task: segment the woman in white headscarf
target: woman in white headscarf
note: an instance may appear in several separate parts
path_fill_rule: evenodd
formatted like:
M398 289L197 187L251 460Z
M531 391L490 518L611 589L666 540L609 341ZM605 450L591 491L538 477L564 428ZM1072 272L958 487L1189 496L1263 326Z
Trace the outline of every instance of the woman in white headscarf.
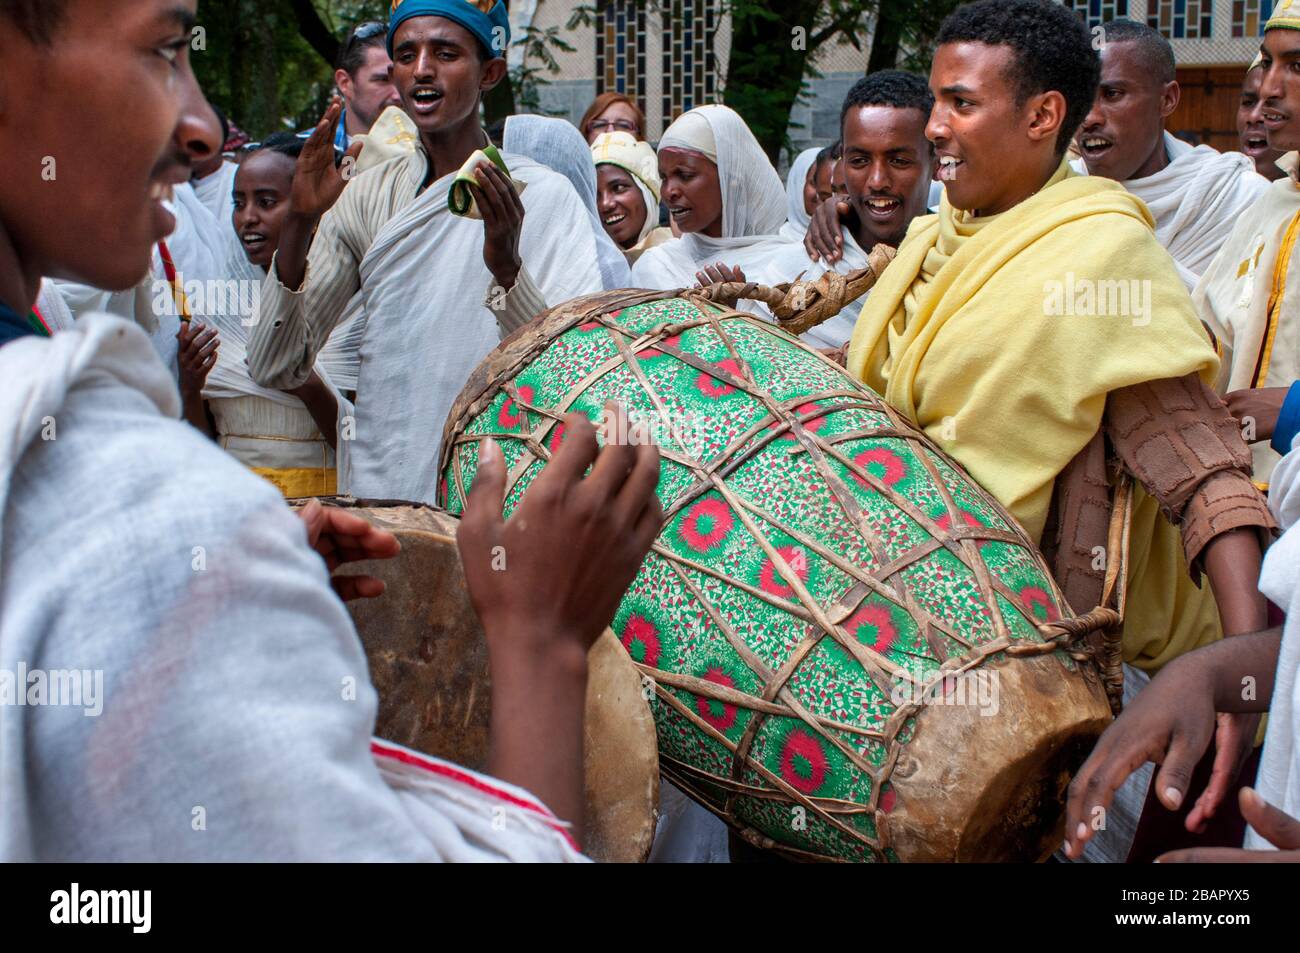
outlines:
M630 264L635 262L643 252L673 238L670 228L659 226L659 207L660 185L657 156L649 144L623 132L601 133L593 142L591 151L597 174L598 206L602 223L610 237L624 252Z
M607 290L626 288L632 285L628 263L621 250L607 234L598 211L596 171L588 144L579 131L567 121L534 115L514 115L506 119L503 135L503 152L525 156L563 175L570 181L588 212L596 242L598 264L603 287Z
M658 157L664 199L682 237L646 251L634 264L632 278L637 287L675 289L711 281L719 265L743 271L760 267L782 244L777 234L787 215L786 195L780 178L743 119L726 105L697 107L678 118L660 139Z
M817 200L817 190L813 181L822 149L817 146L804 150L796 157L790 168L786 181L787 204L787 218L779 233L782 240L789 242L802 242L808 229Z

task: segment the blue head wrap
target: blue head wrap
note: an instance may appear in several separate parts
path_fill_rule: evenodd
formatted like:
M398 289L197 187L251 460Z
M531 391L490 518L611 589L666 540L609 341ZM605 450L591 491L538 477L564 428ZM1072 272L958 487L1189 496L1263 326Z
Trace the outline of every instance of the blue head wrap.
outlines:
M393 0L387 39L387 49L391 59L393 55L394 37L399 26L408 19L419 16L439 16L453 21L469 30L494 57L504 56L510 40L509 15L502 0ZM493 2L487 13L478 8Z

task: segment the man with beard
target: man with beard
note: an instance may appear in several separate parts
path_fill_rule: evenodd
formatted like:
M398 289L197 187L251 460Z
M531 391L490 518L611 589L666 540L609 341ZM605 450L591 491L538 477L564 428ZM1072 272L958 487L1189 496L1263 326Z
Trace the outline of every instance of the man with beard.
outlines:
M1146 204L1156 222L1156 237L1176 261L1188 290L1192 290L1240 216L1268 186L1249 159L1239 153L1221 153L1209 146L1193 147L1164 131L1164 122L1177 106L1180 93L1175 77L1175 60L1170 42L1150 27L1123 18L1102 26L1101 78L1097 96L1074 141L1089 175L1113 178Z
M383 111L392 106L401 106L401 100L391 78L392 61L386 48L387 24L380 21L368 21L353 27L341 47L334 80L343 104L340 121L335 132L334 147L345 152L351 144L352 137L367 133ZM299 133L300 138L308 138L315 127Z
M836 240L839 256L828 267L825 256L812 257L803 242L792 243L773 256L755 279L767 285L793 280L802 272L806 280L813 280L829 269L844 273L866 266L868 252L877 244L900 245L914 217L925 214L934 168L934 150L925 133L934 99L924 78L898 70L878 71L854 83L842 106L842 156L839 161L847 193L839 202L838 232L821 238L823 245ZM829 320L803 334L804 339L820 347L839 348L848 341L863 303L860 298ZM811 227L822 228L821 215Z
M605 627L660 525L657 452L649 444L597 447L593 427L579 414L568 418L564 443L510 521L501 520L506 474L501 449L489 440L459 534L467 585L484 627L492 672L490 762L495 779L372 738L377 702L359 638L339 597L377 596L383 585L370 576L328 576L340 562L395 555L398 541L353 514L311 503L296 519L273 488L178 420L176 387L139 326L94 313L44 339L23 321L44 275L58 275L107 289L131 288L148 268L151 248L174 224L160 197L219 147L217 126L189 66L194 0L0 0L0 43L8 69L0 132L7 174L0 182L0 663L6 700L0 731L0 861L572 860L582 812L582 747L587 648ZM86 674L82 704L13 704L14 674L31 664ZM498 546L509 552L509 567L492 567ZM50 156L58 162L57 178L41 179Z
M247 356L251 375L260 386L289 390L305 381L320 350L358 292L364 315L355 433L338 489L358 496L435 502L441 434L446 416L473 368L501 339L550 305L603 289L589 213L564 177L522 156L504 155L504 170L480 153L489 143L478 119L481 96L505 78L509 26L502 0L404 0L394 9L388 35L395 84L420 137L417 150L367 170L349 183L345 176L361 145L353 142L341 169L335 166L332 143L341 108L332 104L301 154L279 247L264 285ZM458 177L474 201L466 208L456 203Z
M1235 416L1242 420L1245 439L1254 442L1254 479L1265 488L1281 455L1288 452L1300 409L1300 388L1292 388L1300 373L1300 265L1294 250L1300 231L1300 188L1295 150L1300 149L1300 91L1294 79L1294 65L1300 58L1300 9L1288 14L1280 10L1266 25L1260 68L1260 111L1270 149L1286 154L1279 163L1287 172L1241 217L1193 295L1199 314L1221 345L1223 361L1217 385Z
M1067 146L1095 98L1100 69L1088 32L1070 11L1048 0L983 0L960 8L942 25L929 81L936 100L928 126L946 192L938 214L917 219L864 306L848 351L848 368L930 436L1011 512L1045 551L1070 605L1083 612L1100 602L1103 572L1092 554L1102 546L1112 504L1107 467L1108 447L1136 480L1130 553L1122 652L1134 680L1201 644L1264 627L1266 606L1256 590L1262 533L1273 526L1266 505L1249 481L1249 456L1233 421L1208 387L1218 369L1216 356L1169 257L1152 235L1152 219L1141 202L1109 179L1077 176L1065 160ZM1228 716L1218 738L1222 771L1189 820L1196 827L1215 810L1256 732L1257 718ZM1121 299L1103 289L1137 289Z

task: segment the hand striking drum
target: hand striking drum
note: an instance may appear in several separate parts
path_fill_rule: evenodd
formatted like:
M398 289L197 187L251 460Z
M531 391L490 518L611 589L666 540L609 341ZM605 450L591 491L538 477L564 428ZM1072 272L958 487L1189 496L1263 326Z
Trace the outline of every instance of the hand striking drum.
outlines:
M1111 717L1100 674L1084 636L1118 621L1110 609L1074 617L1031 540L998 503L873 392L778 327L718 302L740 295L765 299L780 319L797 306L839 310L837 305L802 300L810 288L773 290L738 284L683 292L610 291L553 308L500 345L476 370L451 413L444 436L440 502L457 514L473 481L480 441L495 436L510 468L505 507L508 514L564 437L562 415L578 409L596 420L608 400L620 401L657 436L663 458L659 490L664 526L619 610L612 627L638 668L655 682L654 711L662 772L753 843L802 860L1037 860L1060 844L1062 802L1070 776Z

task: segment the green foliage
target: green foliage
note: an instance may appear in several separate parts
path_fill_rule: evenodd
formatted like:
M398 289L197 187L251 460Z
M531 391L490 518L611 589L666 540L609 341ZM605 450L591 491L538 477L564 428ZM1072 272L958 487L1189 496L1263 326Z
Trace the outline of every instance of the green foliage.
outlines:
M205 49L191 49L195 72L209 99L250 135L260 138L274 131L303 128L316 122L327 104L333 89L333 66L303 35L303 20L290 0L198 0L198 24L203 28ZM386 0L314 0L311 4L321 24L340 41L354 23L370 19L386 19L391 4Z

